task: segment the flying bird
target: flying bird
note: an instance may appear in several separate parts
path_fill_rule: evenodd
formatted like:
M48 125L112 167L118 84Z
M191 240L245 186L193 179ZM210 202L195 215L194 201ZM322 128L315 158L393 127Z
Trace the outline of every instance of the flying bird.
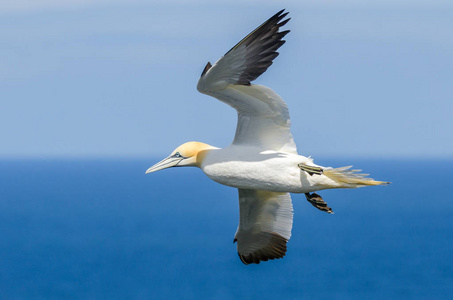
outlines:
M308 201L315 207L331 214L332 210L316 191L337 188L353 188L385 184L388 182L376 181L348 167L337 168L325 167L315 164L311 158L299 155L290 130L291 123L287 105L271 88L251 83L268 69L279 54L277 50L286 42L282 39L290 32L280 30L291 18L286 18L288 12L281 10L249 34L212 65L208 62L203 71L197 85L198 91L218 99L234 108L238 114L238 121L235 136L231 145L223 149L199 142L188 142L178 147L166 158L149 168L146 173L173 167L194 166L199 168L211 179L221 184L238 189L240 214L239 223L234 239L237 244L238 255L244 264L258 263L268 260L282 258L286 253L288 240L290 239L293 220L293 209L290 193L304 193Z

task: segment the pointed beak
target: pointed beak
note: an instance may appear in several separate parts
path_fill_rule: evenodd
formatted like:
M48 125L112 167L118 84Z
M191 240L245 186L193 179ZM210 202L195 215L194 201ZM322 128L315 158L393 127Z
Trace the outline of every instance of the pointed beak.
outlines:
M176 166L184 159L181 157L174 157L170 156L157 163L148 169L145 174L151 173L156 171L172 167Z

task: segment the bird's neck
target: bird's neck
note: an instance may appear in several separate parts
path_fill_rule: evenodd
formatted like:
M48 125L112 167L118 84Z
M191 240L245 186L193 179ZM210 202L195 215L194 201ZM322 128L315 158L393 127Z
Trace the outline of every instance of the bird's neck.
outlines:
M202 164L209 152L210 152L219 148L203 143L199 143L196 156L196 165L197 167L201 167Z

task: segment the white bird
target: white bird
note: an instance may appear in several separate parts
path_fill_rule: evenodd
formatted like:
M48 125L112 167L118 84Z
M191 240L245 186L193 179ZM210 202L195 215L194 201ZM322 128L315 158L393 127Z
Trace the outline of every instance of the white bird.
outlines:
M307 200L319 209L331 213L332 211L318 194L312 192L325 189L340 188L353 188L372 185L381 185L387 182L375 181L347 167L333 169L314 164L312 158L299 155L290 130L290 119L287 105L272 89L250 83L264 73L278 55L277 49L286 42L282 39L290 30L279 31L290 19L283 20L287 14L282 10L273 16L239 42L213 65L208 62L198 82L197 88L199 92L212 96L236 109L238 114L238 122L235 136L231 145L223 149L199 142L188 142L178 147L166 158L148 169L148 173L171 167L194 166L199 168L211 179L221 184L237 188L239 192L240 215L239 224L234 238L241 261L246 264L257 263L271 259L281 258L285 255L287 242L290 238L293 220L293 211L290 193L305 193Z

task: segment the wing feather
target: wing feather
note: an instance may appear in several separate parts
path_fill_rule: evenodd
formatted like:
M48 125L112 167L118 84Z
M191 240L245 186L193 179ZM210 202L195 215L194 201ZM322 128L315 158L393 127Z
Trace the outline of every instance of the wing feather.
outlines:
M248 264L253 263L257 264L261 261L282 258L286 252L286 243L290 239L293 217L291 198L289 193L279 193L255 190L239 189L240 219L238 228L235 237L239 257L244 264Z
M209 69L202 73L198 86L199 91L205 93L223 88L228 84L250 85L250 83L264 73L278 55L277 49L282 46L285 42L283 38L290 30L279 32L280 27L284 26L290 19L282 20L288 14L281 10L249 34L233 47Z
M277 50L285 43L283 39L289 30L279 31L290 19L284 19L288 14L281 10L248 35L232 48L212 66L209 62L203 71L197 86L200 92L214 97L236 109L238 113L238 125L233 143L252 145L267 150L281 151L293 153L297 153L297 149L290 131L291 124L287 105L276 93L269 88L257 85L251 85L251 82L265 72L279 54Z

